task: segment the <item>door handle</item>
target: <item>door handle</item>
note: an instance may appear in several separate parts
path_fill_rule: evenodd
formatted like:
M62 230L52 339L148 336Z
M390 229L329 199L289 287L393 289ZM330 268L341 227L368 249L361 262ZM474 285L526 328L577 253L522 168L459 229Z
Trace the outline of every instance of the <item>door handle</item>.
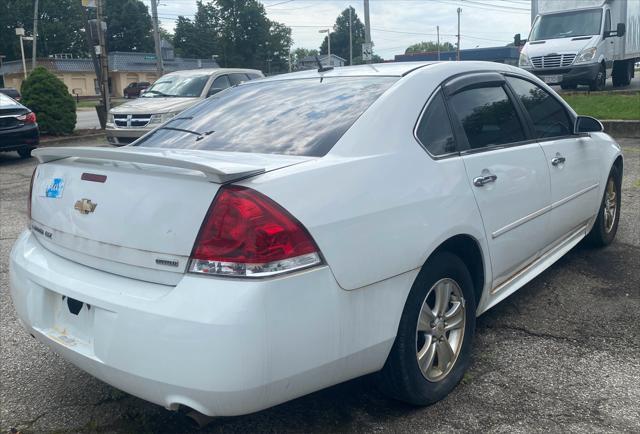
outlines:
M474 178L473 181L474 186L479 187L483 186L489 183L495 182L497 180L497 176L493 174L489 174L491 175L485 175Z
M565 163L566 159L565 157L559 156L555 156L551 161L551 162L553 166L557 166L561 164Z

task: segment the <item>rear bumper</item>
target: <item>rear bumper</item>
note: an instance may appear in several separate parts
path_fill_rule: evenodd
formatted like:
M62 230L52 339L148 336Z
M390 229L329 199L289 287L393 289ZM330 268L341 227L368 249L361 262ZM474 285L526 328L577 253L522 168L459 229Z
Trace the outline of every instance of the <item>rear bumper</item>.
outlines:
M27 147L37 147L39 143L39 132L37 124L29 124L18 128L7 130L0 130L0 151L11 151Z
M595 79L600 69L600 63L593 63L591 64L586 64L560 68L526 69L530 72L542 79L546 76L560 76L562 80L547 84L561 84L565 85L580 84L588 84Z
M185 405L212 416L227 416L251 413L381 368L392 345L405 299L400 285L410 284L416 274L408 273L365 289L349 292L339 288L329 268L322 267L273 279L249 281L218 279L186 275L176 287L149 283L103 272L71 262L44 249L30 231L25 231L14 245L10 261L10 292L19 318L27 331L80 368L122 390L168 408ZM77 316L69 313L67 297L85 303Z

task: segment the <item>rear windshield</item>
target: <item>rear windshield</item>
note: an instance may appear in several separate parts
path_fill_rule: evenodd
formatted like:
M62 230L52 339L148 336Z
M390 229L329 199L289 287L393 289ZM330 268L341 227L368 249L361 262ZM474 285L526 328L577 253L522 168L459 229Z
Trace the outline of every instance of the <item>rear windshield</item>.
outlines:
M282 154L306 156L324 156L368 107L399 78L395 77L352 77L350 78L298 79L249 83L226 90L185 111L162 126L135 142L133 146Z

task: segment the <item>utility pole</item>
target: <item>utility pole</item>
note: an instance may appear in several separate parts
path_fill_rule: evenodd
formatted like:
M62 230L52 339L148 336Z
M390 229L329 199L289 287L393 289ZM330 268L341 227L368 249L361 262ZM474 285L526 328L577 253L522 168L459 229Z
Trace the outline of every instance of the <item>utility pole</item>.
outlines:
M33 35L32 58L32 72L36 66L36 51L37 39L38 23L39 19L38 14L39 0L35 0L34 6L33 27Z
M352 48L352 8L350 4L349 7L349 63L350 67L353 63Z
M369 0L364 0L364 8L365 30L365 43L369 47L371 47L371 38L370 19L369 4ZM367 63L371 63L371 60L367 60Z
M157 78L160 78L164 73L164 68L160 42L159 26L158 17L157 7L159 0L151 0L152 15L152 19L154 38L156 58Z
M104 30L102 26L103 18L103 4L104 0L96 0L96 7L97 29L99 44L100 68L100 80L102 91L105 114L108 114L110 107L110 93L108 81L108 55L106 49L105 37Z
M462 10L462 8L457 8L458 25L457 40L457 61L460 61L460 17Z
M437 60L440 61L440 43L439 30L439 26L437 26Z

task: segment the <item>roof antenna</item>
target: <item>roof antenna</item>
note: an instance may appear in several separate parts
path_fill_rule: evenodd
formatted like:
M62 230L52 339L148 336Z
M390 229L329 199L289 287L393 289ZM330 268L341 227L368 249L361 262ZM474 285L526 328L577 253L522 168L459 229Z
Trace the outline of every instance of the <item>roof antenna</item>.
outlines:
M334 69L334 67L332 66L323 66L318 55L316 55L315 58L318 65L318 72L324 72L329 71Z

